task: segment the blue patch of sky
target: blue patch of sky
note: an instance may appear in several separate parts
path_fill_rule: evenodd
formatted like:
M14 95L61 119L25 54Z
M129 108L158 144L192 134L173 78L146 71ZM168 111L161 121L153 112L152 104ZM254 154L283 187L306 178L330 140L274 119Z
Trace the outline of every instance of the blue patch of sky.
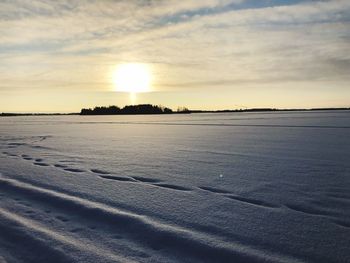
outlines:
M247 0L240 3L231 3L225 6L219 6L211 8L205 8L199 9L192 11L186 11L177 13L173 15L167 16L162 17L155 21L153 21L153 26L160 26L171 23L172 24L180 23L190 19L196 16L204 16L218 14L236 10L258 9L270 7L285 6L299 4L304 3L308 3L323 2L323 0L317 0L313 1L305 0ZM346 23L350 22L350 15L349 10L343 10L332 15L334 16L330 18L332 22L342 22ZM268 21L268 25L273 26L281 26L296 25L299 23L296 21L287 21L269 22ZM314 17L312 21L302 21L301 23L305 24L310 23L325 23L330 22L329 17ZM213 27L221 27L219 24ZM223 24L222 27L226 27ZM265 25L259 25L262 26L267 26Z
M317 0L316 1L304 0L246 0L239 4L233 4L229 5L229 8L238 10L245 9L253 9L271 7L288 5L292 5L302 3L313 2L317 2Z
M171 23L174 24L185 21L196 16L202 16L218 14L228 12L228 11L250 9L254 9L270 7L296 4L310 2L305 0L247 0L240 3L230 3L226 5L222 6L218 6L211 8L201 8L196 10L190 11L185 11L181 12L168 16L162 17L153 24L155 25L162 25Z

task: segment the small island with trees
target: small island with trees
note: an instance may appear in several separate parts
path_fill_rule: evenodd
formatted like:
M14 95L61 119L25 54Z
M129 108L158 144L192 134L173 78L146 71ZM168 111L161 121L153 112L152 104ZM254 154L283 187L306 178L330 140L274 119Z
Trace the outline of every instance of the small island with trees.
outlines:
M140 104L138 105L128 105L122 108L117 107L119 106L98 107L94 107L93 109L89 108L87 109L83 108L80 113L80 115L127 115L148 114L162 114L185 113L190 113L190 112L187 108L183 107L184 108L178 108L177 112L172 110L172 109L159 105L144 104Z

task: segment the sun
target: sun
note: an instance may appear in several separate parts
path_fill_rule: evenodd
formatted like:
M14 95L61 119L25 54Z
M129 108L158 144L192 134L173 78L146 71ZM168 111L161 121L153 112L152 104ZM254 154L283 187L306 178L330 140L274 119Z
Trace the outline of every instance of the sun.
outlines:
M121 64L117 66L113 73L113 81L116 91L123 92L135 93L146 92L150 91L151 83L151 73L149 68L146 64L136 63L127 63L125 64Z

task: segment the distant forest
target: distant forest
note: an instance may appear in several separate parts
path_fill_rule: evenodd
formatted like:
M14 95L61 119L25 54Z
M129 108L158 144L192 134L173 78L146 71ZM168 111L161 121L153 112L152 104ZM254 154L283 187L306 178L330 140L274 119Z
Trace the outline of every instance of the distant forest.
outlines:
M190 111L186 108L179 108L175 113L172 109L162 106L158 105L144 104L141 104L137 105L129 105L122 108L117 107L119 106L100 107L96 107L92 109L90 108L81 110L80 115L126 115L147 114L161 114L184 113L190 113Z
M100 107L90 108L86 109L82 109L80 113L14 113L10 113L0 112L0 117L27 116L41 116L64 115L124 115L147 114L177 114L200 113L219 113L242 112L268 112L291 111L350 111L350 107L346 108L326 108L296 109L287 109L265 108L254 108L226 110L190 110L185 107L180 107L175 111L169 108L161 106L156 106L149 104L141 104L139 105L131 105L120 108L116 106Z
M80 115L125 115L148 114L177 114L200 113L217 113L240 112L263 112L286 111L312 111L335 110L350 110L350 108L323 108L301 109L287 109L265 108L239 109L231 110L217 110L213 111L203 110L190 110L185 107L180 107L175 111L169 108L160 105L142 104L138 105L130 105L120 108L117 106L99 107L84 109L81 110Z

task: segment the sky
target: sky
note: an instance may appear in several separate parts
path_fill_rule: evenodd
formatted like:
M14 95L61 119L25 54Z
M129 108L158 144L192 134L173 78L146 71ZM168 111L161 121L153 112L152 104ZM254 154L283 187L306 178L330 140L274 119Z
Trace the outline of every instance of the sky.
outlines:
M350 107L350 0L315 1L287 0L132 0L125 1L101 0L0 0L0 112L78 112L82 108L106 105L124 105L136 103L161 104L175 109L179 106L185 106L191 109L226 109L271 107L284 108ZM150 91L134 94L119 91L113 79L117 67L128 63L136 63L147 67L151 75Z

